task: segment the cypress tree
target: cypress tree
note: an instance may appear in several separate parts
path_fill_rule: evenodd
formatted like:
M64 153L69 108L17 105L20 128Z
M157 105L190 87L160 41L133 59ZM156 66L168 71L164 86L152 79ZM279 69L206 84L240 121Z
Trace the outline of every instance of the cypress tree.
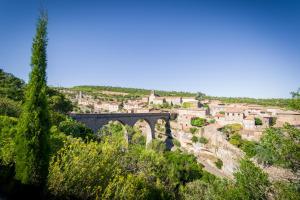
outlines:
M25 100L18 125L18 129L16 139L16 178L24 184L36 185L37 186L42 186L45 182L48 173L49 157L49 127L50 129L49 115L46 91L46 71L47 61L46 57L47 37L47 15L41 11L41 13L37 23L36 34L33 40L31 62L31 72L29 76L29 82L25 91Z

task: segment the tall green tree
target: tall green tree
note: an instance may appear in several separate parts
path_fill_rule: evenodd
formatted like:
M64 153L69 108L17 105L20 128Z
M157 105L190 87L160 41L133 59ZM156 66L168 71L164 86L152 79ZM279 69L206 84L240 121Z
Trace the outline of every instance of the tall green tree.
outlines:
M47 15L41 11L41 13L37 23L36 34L33 40L31 63L32 70L30 74L30 79L25 91L25 100L18 125L18 131L16 139L16 176L23 184L42 185L45 181L48 173L49 153L49 127L50 129L49 115L47 99L46 71L47 61L46 57L47 37Z

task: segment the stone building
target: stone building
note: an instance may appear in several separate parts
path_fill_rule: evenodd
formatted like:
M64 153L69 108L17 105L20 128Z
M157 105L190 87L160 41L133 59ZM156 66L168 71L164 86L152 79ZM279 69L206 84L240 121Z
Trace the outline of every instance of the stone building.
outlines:
M105 112L118 112L119 110L120 103L114 102L100 102L102 103L98 103L94 104L94 112L98 113Z
M177 109L177 115L178 113L177 120L181 129L184 130L188 130L191 126L191 119L195 117L206 118L208 114L208 110L205 108L200 108L196 109Z
M153 90L152 90L150 95L149 98L149 104L159 105L164 103L165 102L170 104L177 105L181 104L181 98L179 97L159 97L158 94L157 96Z

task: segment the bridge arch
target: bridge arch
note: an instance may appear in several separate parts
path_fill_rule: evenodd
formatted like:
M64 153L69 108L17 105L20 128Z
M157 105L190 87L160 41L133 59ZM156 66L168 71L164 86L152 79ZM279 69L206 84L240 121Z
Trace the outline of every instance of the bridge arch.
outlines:
M134 124L133 126L138 128L146 138L146 145L151 142L151 140L155 137L154 132L155 131L152 123L150 122L146 119L140 118L142 119L137 120Z

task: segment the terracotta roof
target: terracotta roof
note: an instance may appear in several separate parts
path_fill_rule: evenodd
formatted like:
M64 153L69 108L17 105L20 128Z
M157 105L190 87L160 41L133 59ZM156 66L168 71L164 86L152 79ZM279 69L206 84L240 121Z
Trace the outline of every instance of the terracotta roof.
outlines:
M218 113L214 116L217 117L224 117L224 114Z

